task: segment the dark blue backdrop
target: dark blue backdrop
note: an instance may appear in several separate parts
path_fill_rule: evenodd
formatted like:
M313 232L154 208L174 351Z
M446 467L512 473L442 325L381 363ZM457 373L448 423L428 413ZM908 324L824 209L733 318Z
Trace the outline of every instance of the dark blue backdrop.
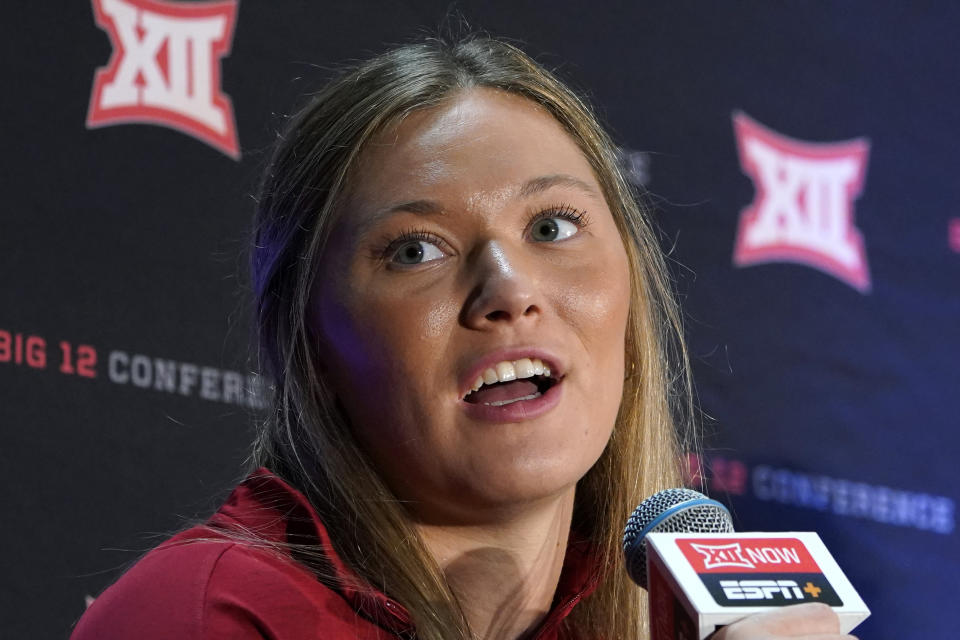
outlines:
M459 8L472 23L515 40L590 96L622 145L638 182L650 190L683 302L707 438L700 468L712 493L731 504L741 529L819 531L875 614L857 632L875 639L950 637L960 554L956 525L960 330L960 154L957 150L960 10L947 2L539 3L460 3ZM4 632L14 637L63 637L92 597L161 535L211 511L240 473L257 393L245 356L247 339L238 273L256 176L281 115L326 77L324 68L437 26L447 9L447 2L262 2L243 1L215 70L233 109L239 152L166 126L98 121L87 127L96 70L106 66L115 47L95 20L93 3L34 3L5 7L0 171L7 185L0 245L0 412L5 438L0 457L6 473L2 615ZM745 209L769 224L748 261L735 262L738 228ZM115 0L135 12L209 3ZM734 116L748 116L767 136L736 137ZM852 175L847 145L852 140L864 150L859 183ZM184 386L157 378L156 361L190 379ZM152 59L169 80L174 57L169 46ZM841 269L835 260L860 237L863 250Z

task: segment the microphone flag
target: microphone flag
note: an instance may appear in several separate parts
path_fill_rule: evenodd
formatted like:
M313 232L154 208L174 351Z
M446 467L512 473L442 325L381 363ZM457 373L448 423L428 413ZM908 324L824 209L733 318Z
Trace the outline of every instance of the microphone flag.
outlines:
M732 623L748 615L779 607L808 602L821 602L832 607L840 619L842 633L847 633L869 616L870 612L816 533L812 532L787 532L767 533L751 532L747 533L650 533L646 535L648 585L651 621L651 640L704 640L720 626Z

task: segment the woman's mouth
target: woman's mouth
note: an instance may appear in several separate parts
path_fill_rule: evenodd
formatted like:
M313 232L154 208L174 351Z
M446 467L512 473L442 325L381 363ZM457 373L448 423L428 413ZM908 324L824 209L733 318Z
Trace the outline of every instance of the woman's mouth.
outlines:
M523 358L512 361L501 361L483 371L482 375L478 376L464 400L468 403L493 407L501 407L515 403L540 398L559 382L556 378L552 377L550 368L538 358Z

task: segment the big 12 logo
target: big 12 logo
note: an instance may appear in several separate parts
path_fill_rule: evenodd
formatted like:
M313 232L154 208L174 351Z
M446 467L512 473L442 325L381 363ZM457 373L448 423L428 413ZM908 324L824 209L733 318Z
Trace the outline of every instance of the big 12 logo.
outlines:
M96 24L108 33L114 51L107 65L96 72L86 124L90 128L129 123L150 124L166 126L199 139L235 159L239 159L240 154L231 99L221 90L220 60L230 53L238 0L222 0L202 2L174 2L163 0L92 0Z
M741 212L733 260L737 266L774 262L791 262L805 264L835 277L864 293L869 292L871 284L862 235L854 224L853 202L860 195L865 180L869 143L863 138L843 142L815 143L794 140L768 129L741 112L734 112L733 121L741 167L754 182L756 193L754 201Z

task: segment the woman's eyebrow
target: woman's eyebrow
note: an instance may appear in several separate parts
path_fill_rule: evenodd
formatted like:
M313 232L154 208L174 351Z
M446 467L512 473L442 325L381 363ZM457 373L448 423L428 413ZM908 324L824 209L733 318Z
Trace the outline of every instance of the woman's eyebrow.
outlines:
M576 177L568 174L551 174L533 178L523 183L517 193L516 198L525 199L541 193L555 187L560 186L574 188L593 198L603 198L595 187ZM399 202L382 208L374 213L364 227L370 226L398 212L405 212L423 216L444 215L446 211L443 205L435 200L423 199Z
M518 198L527 198L547 190L555 186L562 186L571 187L579 190L591 197L597 198L602 196L595 187L574 176L567 174L552 174L531 179L524 183L518 193Z
M357 229L359 237L363 237L380 223L389 218L394 214L401 212L410 212L421 216L442 215L446 213L443 207L438 201L424 199L398 202L378 209L368 216L360 220Z
M445 213L442 205L437 201L425 199L400 202L378 210L374 215L374 219L381 219L388 216L393 213L402 211L412 213L419 215L433 215Z

